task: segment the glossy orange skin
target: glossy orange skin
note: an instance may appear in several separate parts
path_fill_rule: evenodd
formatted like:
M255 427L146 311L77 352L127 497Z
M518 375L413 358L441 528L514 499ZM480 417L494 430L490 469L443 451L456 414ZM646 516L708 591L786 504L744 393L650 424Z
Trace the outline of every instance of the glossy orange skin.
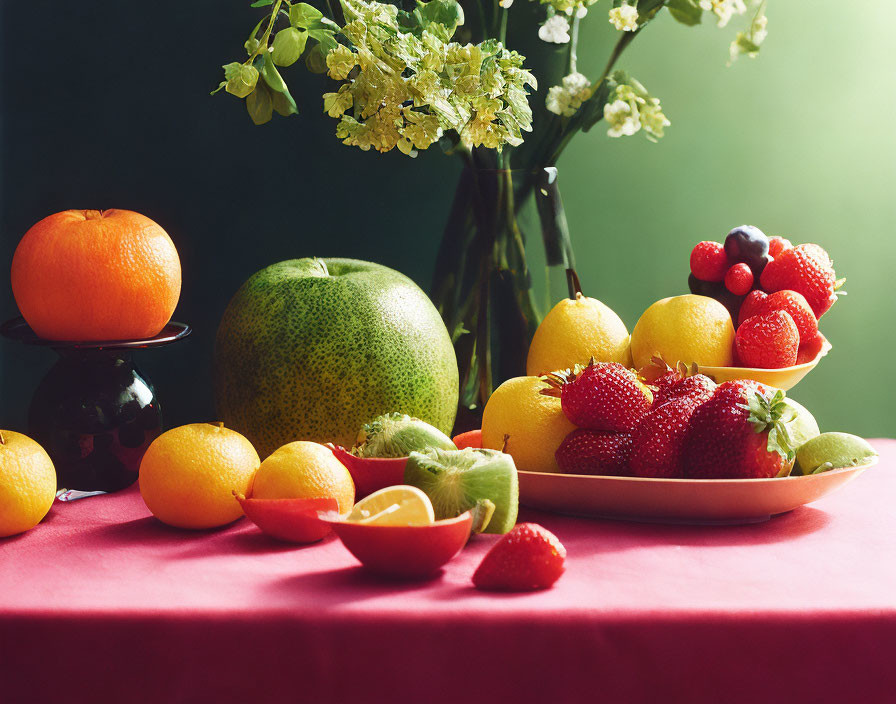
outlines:
M37 335L48 340L73 341L102 341L144 339L159 333L171 318L179 298L181 286L181 266L174 244L164 229L147 217L128 210L68 210L46 217L28 230L17 247L11 269L12 290L22 315Z

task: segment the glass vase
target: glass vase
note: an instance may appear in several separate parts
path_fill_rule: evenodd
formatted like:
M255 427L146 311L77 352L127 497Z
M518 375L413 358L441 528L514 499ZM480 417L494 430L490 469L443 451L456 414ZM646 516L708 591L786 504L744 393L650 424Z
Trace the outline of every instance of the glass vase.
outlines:
M493 389L508 378L525 375L528 346L541 318L554 303L567 294L568 271L574 269L574 257L558 182L558 169L552 166L527 169L501 169L477 168L470 163L461 174L439 250L433 284L433 298L454 340L460 374L460 404L456 429L461 430L478 426L483 408Z

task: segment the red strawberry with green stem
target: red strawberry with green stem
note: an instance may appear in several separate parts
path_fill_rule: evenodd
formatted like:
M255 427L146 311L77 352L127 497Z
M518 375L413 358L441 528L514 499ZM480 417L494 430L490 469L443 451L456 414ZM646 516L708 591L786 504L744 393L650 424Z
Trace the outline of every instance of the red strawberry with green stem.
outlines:
M699 406L711 398L716 387L715 382L701 374L684 378L672 388L670 396L665 402L651 409L634 434L629 464L633 475L641 477L673 478L682 476L681 449L688 430L690 418Z
M618 433L586 429L577 429L568 434L555 453L555 457L561 472L568 474L617 476L630 475L628 460L632 445L632 436L628 433Z
M760 278L762 288L771 293L783 290L793 290L803 295L812 309L816 319L820 318L833 304L845 279L837 279L831 260L826 251L816 244L802 244L783 251L765 267Z
M562 574L565 568L566 549L554 535L538 524L522 523L515 527L495 544L485 556L472 577L473 584L479 589L509 591L527 591L547 588L553 585Z
M542 394L560 397L562 411L572 423L581 428L619 432L632 432L649 409L653 400L652 392L630 371L619 363L595 363L593 358L586 367L552 373L543 377L550 387L541 391Z
M683 443L681 459L685 477L702 479L727 478L743 479L786 476L792 468L795 451L791 444L787 426L795 417L794 411L784 401L784 392L750 380L728 381L718 386L712 397L694 411Z

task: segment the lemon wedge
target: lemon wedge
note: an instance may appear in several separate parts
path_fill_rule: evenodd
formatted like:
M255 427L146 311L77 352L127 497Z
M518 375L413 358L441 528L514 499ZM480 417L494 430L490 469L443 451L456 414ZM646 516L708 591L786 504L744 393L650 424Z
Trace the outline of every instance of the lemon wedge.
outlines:
M369 495L357 503L345 520L370 525L397 526L408 526L431 525L435 520L433 506L427 495L417 487L406 485L398 485L384 488Z

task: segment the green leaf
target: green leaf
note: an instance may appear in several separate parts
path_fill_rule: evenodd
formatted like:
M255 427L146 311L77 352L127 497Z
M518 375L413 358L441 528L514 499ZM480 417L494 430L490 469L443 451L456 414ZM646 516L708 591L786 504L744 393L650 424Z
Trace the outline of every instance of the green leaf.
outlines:
M307 34L312 38L318 41L319 45L325 56L330 51L336 48L338 44L333 32L327 29L310 29Z
M289 66L296 62L304 51L309 33L290 27L278 32L275 36L273 43L272 59L274 64L280 66Z
M245 98L254 90L258 79L258 72L254 67L234 62L223 67L226 81L225 88L227 92L240 98Z
M460 4L454 0L432 0L428 3L417 0L415 9L411 12L399 11L397 19L400 26L416 36L421 36L424 30L428 30L445 41L450 39L458 26L464 24L464 15ZM441 25L444 29L440 30L433 25Z
M296 104L289 93L282 93L276 92L273 93L272 104L274 110L282 116L287 117L298 112Z
M257 0L249 6L255 8L269 6L273 4L273 0Z
M673 17L680 23L690 26L700 24L702 17L702 10L699 6L696 0L669 0L666 6Z
M261 75L265 82L272 90L283 93L288 91L286 84L274 65L270 52L264 54L261 71Z
M328 72L328 68L326 62L326 56L327 52L323 50L321 44L315 44L308 52L305 57L306 68L313 73L323 74Z
M289 14L290 24L294 27L299 27L307 29L323 18L323 13L314 7L306 3L299 3L290 7Z
M254 124L259 125L266 123L271 119L273 111L272 97L270 89L263 83L259 83L254 91L250 93L246 100L246 105L248 113Z

